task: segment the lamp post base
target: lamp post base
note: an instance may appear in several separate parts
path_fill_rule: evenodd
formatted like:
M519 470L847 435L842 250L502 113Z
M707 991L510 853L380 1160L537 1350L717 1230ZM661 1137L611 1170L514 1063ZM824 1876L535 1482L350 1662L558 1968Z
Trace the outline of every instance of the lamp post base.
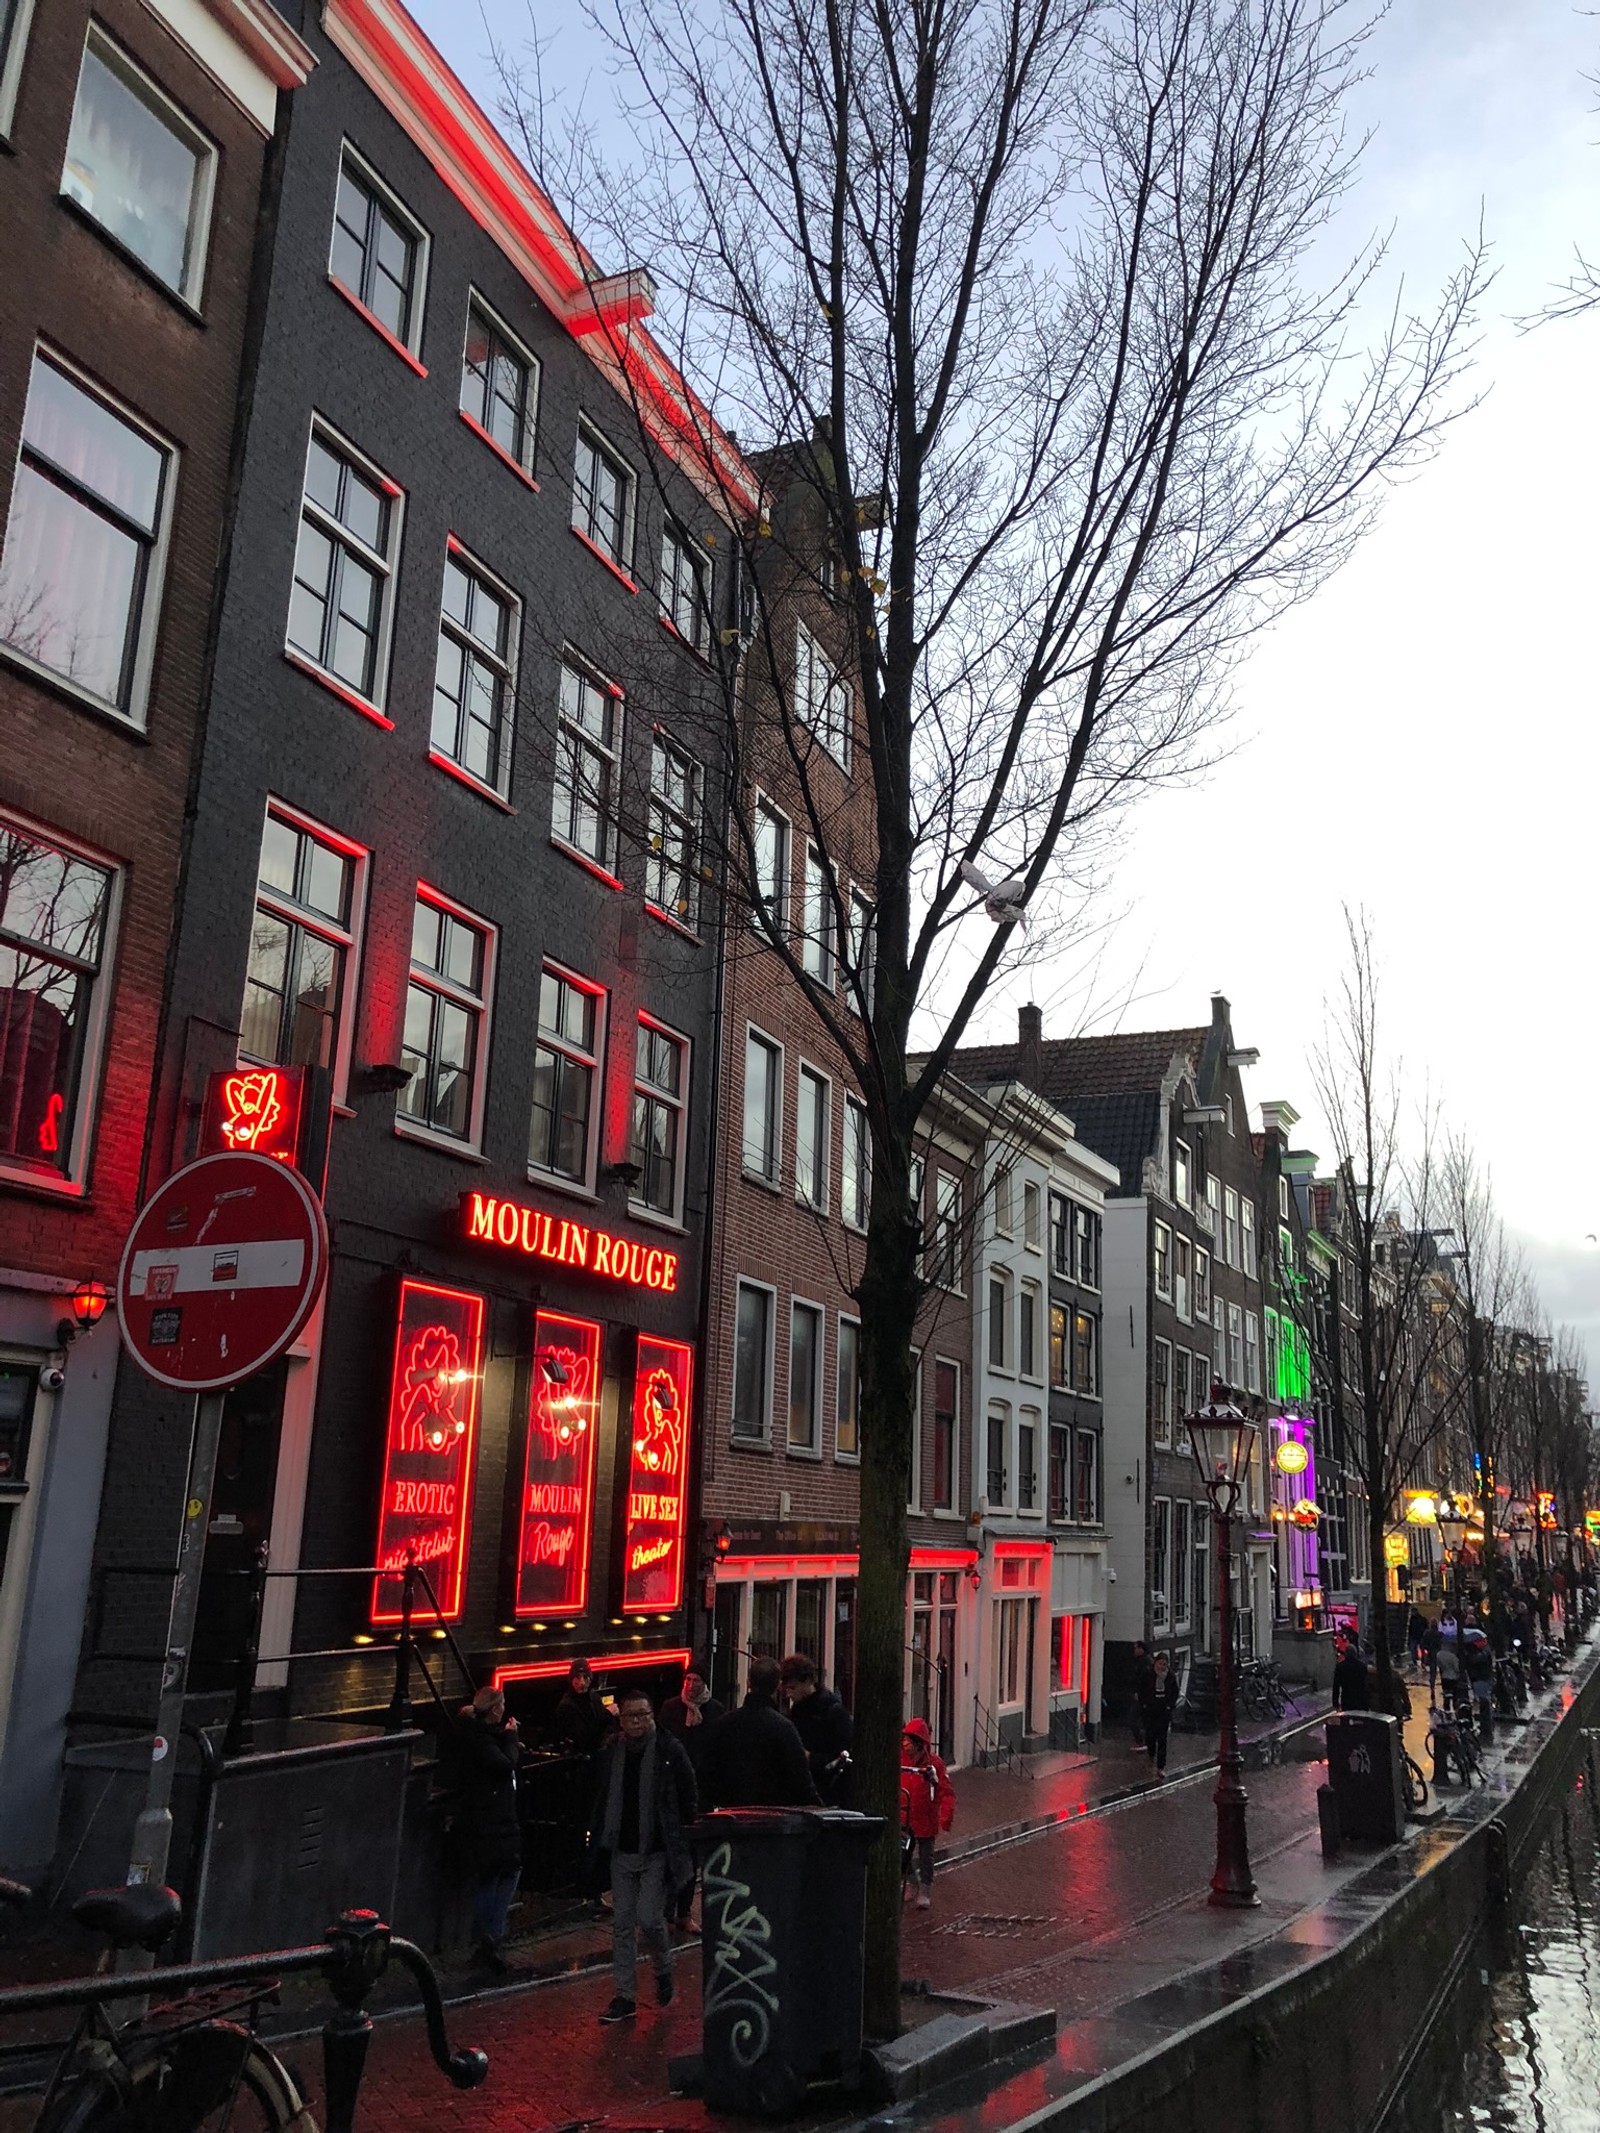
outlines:
M1250 1864L1246 1823L1247 1794L1241 1780L1242 1760L1237 1754L1221 1756L1219 1782L1214 1796L1217 1818L1217 1842L1216 1863L1208 1901L1212 1906L1235 1908L1257 1907L1260 1901Z

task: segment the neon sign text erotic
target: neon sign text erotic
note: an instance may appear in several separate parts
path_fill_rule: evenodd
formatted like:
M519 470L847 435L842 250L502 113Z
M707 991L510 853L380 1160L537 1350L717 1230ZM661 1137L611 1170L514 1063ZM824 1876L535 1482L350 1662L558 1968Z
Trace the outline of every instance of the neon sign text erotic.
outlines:
M680 1605L683 1580L683 1540L692 1386L692 1350L688 1345L641 1335L637 1346L623 1558L622 1613L667 1612Z
M466 1238L614 1280L625 1287L671 1293L677 1290L679 1254L661 1247L644 1245L599 1229L507 1199L499 1199L475 1191L461 1195L462 1227Z
M387 1422L384 1476L380 1506L376 1561L384 1571L401 1572L408 1558L427 1567L442 1620L458 1619L464 1603L466 1543L480 1387L484 1301L479 1295L410 1279L402 1283ZM373 1582L372 1622L395 1622L401 1618L402 1578L381 1575ZM426 1611L426 1598L418 1593L418 1607Z

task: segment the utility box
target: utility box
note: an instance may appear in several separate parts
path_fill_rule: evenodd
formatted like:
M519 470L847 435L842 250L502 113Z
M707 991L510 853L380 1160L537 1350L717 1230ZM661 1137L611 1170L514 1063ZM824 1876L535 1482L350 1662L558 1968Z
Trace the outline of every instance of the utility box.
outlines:
M1335 1797L1341 1836L1387 1843L1398 1841L1407 1829L1401 1727L1393 1717L1373 1712L1346 1712L1330 1715L1326 1725L1329 1782Z
M859 2086L862 2054L866 1866L870 1847L884 1827L882 1819L837 1809L715 1810L689 1832L702 1868L703 2078L704 2099L712 2108L781 2117L798 2108L813 2083Z

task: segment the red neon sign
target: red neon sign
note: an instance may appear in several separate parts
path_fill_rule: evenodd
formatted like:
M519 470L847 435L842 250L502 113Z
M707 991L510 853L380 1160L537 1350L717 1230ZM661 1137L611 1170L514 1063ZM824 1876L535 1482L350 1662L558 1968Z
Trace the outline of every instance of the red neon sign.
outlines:
M468 1241L486 1243L613 1280L625 1287L671 1293L677 1289L679 1254L657 1246L644 1244L507 1199L499 1199L475 1191L461 1195L462 1227Z
M520 1617L579 1613L586 1604L592 1517L592 1490L601 1370L601 1327L596 1323L542 1310L537 1312L514 1611Z
M484 1303L480 1296L409 1279L402 1284L390 1400L376 1560L383 1570L400 1572L409 1555L427 1572L443 1621L460 1617L464 1596L464 1565L479 1398ZM402 1582L399 1576L379 1576L373 1584L372 1622L397 1622L401 1616ZM420 1595L419 1620L427 1601Z
M638 1339L623 1550L623 1614L671 1610L680 1604L683 1579L683 1540L692 1386L692 1350L688 1345L642 1336Z
M209 1077L202 1121L202 1152L253 1152L293 1164L298 1152L305 1071L298 1068L245 1066Z

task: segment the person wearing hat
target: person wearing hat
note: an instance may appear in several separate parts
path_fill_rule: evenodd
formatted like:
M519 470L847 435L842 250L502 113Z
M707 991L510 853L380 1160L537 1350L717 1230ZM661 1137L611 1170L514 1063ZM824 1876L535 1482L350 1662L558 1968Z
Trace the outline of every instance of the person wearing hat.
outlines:
M930 1727L920 1716L907 1722L902 1733L901 1820L904 1838L903 1879L917 1878L916 1906L929 1909L935 1866L935 1838L952 1827L956 1795L944 1761L932 1750Z

